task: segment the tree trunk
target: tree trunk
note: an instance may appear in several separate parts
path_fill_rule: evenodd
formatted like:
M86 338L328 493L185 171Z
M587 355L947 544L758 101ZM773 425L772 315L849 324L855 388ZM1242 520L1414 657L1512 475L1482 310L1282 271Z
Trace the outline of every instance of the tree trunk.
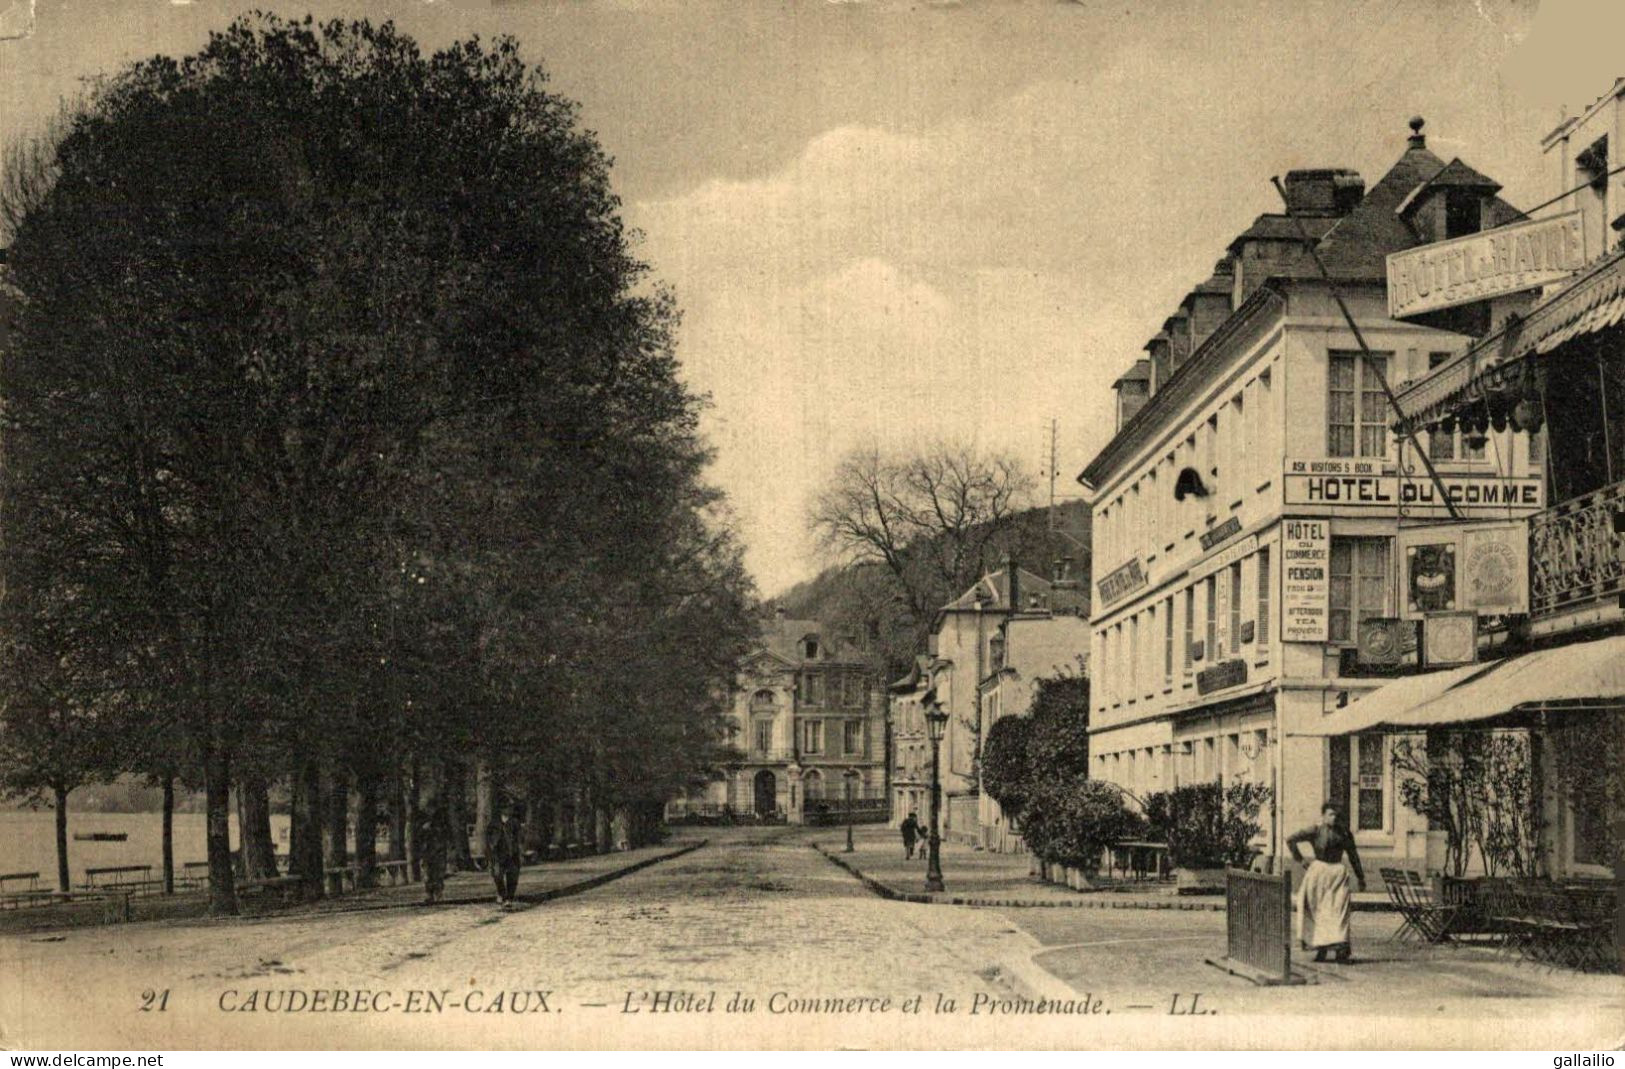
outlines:
M388 861L408 861L406 845L407 829L411 819L406 805L405 790L401 767L399 761L391 761L389 774L386 783L388 794L387 808L389 823L389 840Z
M445 809L450 827L450 858L458 871L470 871L476 868L471 851L468 831L466 795L466 771L459 762L448 762L445 769L445 778L442 786L445 796Z
M494 778L489 762L481 757L476 763L475 782L475 814L473 840L480 845L482 853L486 830L493 818L493 810L495 801ZM488 868L491 862L487 857L485 861Z
M594 834L595 852L602 854L609 852L612 848L610 829L611 824L609 810L600 805L593 808L594 825Z
M174 788L174 775L164 775L162 783L162 868L163 893L171 896L174 892L174 861L173 842Z
M212 916L235 915L238 911L230 842L230 773L229 761L216 740L204 758L204 769L206 810L206 837L210 892L209 912Z
M402 807L407 815L406 846L411 880L416 883L422 879L422 868L421 845L418 841L418 830L421 818L421 775L419 761L414 757L406 777L405 796L402 801Z
M555 849L556 856L563 856L569 843L569 834L566 822L566 803L562 793L555 793L553 803L552 838L552 845Z
M357 870L356 883L358 889L376 886L376 870L377 852L376 845L378 818L378 777L374 769L367 768L357 771L356 779L355 862Z
M322 844L322 797L320 768L315 760L302 760L297 767L293 797L289 873L301 877L304 893L311 897L321 897L324 891Z
M349 863L348 837L349 817L349 792L348 775L335 764L329 767L324 777L326 789L322 807L322 854L324 873L345 869ZM344 890L343 875L334 875L332 893L342 894Z
M252 775L240 777L237 790L240 846L245 877L249 880L261 880L277 875L275 848L270 819L269 787L263 776Z
M59 891L68 892L71 888L68 847L67 803L68 791L64 784L55 784L54 789L56 846Z
M629 806L622 805L615 807L611 820L611 828L610 835L614 850L623 850L630 849L633 835L632 828L632 812Z

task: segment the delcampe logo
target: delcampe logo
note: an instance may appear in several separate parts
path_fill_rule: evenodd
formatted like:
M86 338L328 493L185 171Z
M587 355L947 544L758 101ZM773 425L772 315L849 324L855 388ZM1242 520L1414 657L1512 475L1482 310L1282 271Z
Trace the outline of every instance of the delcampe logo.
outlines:
M35 0L0 0L0 40L21 39L31 35L34 27L35 7Z

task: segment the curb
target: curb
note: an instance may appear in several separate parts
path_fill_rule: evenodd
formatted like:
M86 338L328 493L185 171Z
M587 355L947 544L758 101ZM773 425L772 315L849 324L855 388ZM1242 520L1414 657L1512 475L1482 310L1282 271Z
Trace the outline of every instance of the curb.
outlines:
M357 901L330 908L316 909L298 907L261 913L226 916L211 916L206 913L134 918L117 926L175 922L191 925L227 925L264 923L293 918L308 918L390 910L413 910L453 906L490 904L493 894L487 892L473 897L445 898L431 905L419 899L408 901ZM520 911L557 899L582 893L654 865L686 855L709 844L709 839L701 839L662 853L570 883L519 896ZM7 932L0 936L32 936L54 932L108 927L104 925L75 925L69 924Z
M550 901L588 891L656 864L683 856L708 845L709 839L702 839L671 850L618 868L610 869L579 881L528 894L522 894L516 897L525 909ZM407 909L488 904L492 902L492 893L488 891L476 896L444 898L433 904L421 901L401 902L358 902L333 909L275 912L240 919L253 921L278 919L296 916L316 916L395 909Z
M1080 892L1080 896L1091 894L1100 896L1044 901L941 895L899 891L864 873L819 843L809 844L826 858L864 883L869 889L882 898L920 904L945 904L981 908L1071 908L1224 912L1227 908L1223 900L1209 901L1178 899L1163 901L1125 900L1111 891ZM1351 912L1396 913L1390 901L1351 902Z
M811 846L827 859L852 875L881 898L920 904L955 905L977 908L1067 908L1171 910L1223 912L1225 907L1222 903L1181 901L1155 902L1128 901L1104 897L1110 892L1100 892L1101 898L1081 898L1074 900L1036 901L1013 899L1000 899L901 892L865 874L817 842Z

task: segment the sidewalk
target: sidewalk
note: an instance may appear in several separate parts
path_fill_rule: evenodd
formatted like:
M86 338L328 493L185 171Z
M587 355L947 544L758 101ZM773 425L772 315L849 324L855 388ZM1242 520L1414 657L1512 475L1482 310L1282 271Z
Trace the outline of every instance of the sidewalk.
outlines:
M999 854L945 841L941 845L941 865L946 891L928 894L924 891L925 859L918 848L914 860L904 858L900 835L894 828L871 825L854 830L854 853L844 853L845 829L825 829L814 841L815 848L884 897L905 901L989 907L1026 907L1224 911L1224 895L1178 895L1172 884L1152 881L1103 880L1100 887L1082 892L1032 876L1033 858L1027 854ZM1387 911L1391 905L1383 892L1355 893L1353 908L1358 911Z
M163 920L194 920L213 923L405 908L426 907L422 882L385 886L313 900L283 903L273 896L244 896L237 917L215 918L207 914L207 895L199 890L169 896L149 895L132 898L130 923ZM523 907L582 892L657 863L691 852L706 844L703 838L679 835L663 843L635 849L527 866L521 870L517 899ZM101 903L69 904L13 910L0 913L0 934L17 934L109 924ZM492 878L483 871L448 873L440 906L451 906L493 902L496 897Z

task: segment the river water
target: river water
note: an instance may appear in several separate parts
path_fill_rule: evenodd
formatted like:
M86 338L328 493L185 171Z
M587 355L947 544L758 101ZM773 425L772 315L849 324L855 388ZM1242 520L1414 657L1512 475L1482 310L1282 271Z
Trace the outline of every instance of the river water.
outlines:
M77 885L85 881L85 868L152 864L154 879L160 874L162 863L162 818L160 813L110 813L74 812L70 805L68 855L72 882ZM56 887L55 813L48 810L0 810L0 874L34 870L41 874L41 887ZM184 862L206 860L206 815L199 813L177 813L174 817L174 858L178 874ZM272 834L279 854L288 849L289 816L271 815ZM127 834L126 841L74 841L73 833L107 832ZM230 836L234 850L239 846L237 822L233 814ZM25 884L8 883L6 890L20 890Z

